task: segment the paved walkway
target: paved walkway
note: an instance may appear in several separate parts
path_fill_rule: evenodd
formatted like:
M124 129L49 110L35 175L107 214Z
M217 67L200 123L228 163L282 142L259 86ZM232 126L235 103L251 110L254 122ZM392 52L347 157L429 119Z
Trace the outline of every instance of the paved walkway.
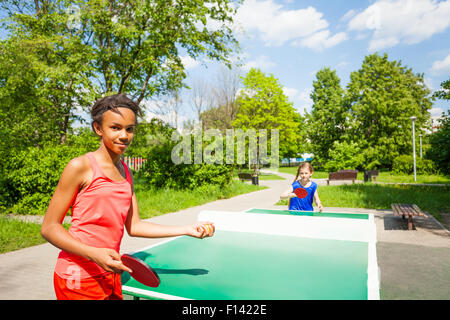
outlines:
M376 210L345 208L335 208L325 207L324 211L329 212L374 213L377 230L377 252L381 283L381 299L450 299L450 232L446 229L431 216L427 219L418 217L415 221L416 230L408 231L405 222L400 218L394 217L391 210ZM56 299L53 290L53 270L59 250L47 243L0 255L0 299L45 299ZM289 180L260 180L260 185L268 185L269 189L253 192L228 199L220 200L176 212L148 219L155 223L174 225L191 223L197 220L198 213L203 210L242 211L252 207L265 208L281 208L273 205L279 200L279 196L288 186L295 176L282 173L276 173ZM135 250L166 239L154 239L132 238L125 233L121 246L122 253ZM316 180L319 185L324 185L324 181Z

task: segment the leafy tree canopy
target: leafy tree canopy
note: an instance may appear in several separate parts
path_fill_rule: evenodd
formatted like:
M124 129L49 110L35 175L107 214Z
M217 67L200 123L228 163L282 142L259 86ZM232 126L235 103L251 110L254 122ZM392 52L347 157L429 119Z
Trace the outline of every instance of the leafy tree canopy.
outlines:
M306 113L307 125L307 136L310 141L312 151L319 159L330 159L329 152L335 141L342 141L345 137L347 124L346 123L348 116L343 103L344 91L340 84L340 80L335 71L328 68L324 68L316 73L316 80L313 81L313 90L311 94L311 98L313 102L311 114Z
M441 86L441 88L433 93L433 98L437 99L450 100L450 79L447 80L442 82L440 86Z
M345 103L349 111L351 124L350 139L357 142L365 156L365 164L378 160L384 166L391 166L393 159L402 154L412 153L412 122L410 117L416 116L415 125L417 130L416 134L423 133L426 124L430 117L431 102L430 91L425 84L422 74L416 74L409 68L402 65L401 61L389 61L386 53L382 56L377 53L365 57L361 68L351 74L345 98Z
M183 1L103 0L42 0L30 1L2 0L0 6L8 15L2 26L8 33L8 38L2 42L0 66L0 83L1 114L6 114L18 101L24 113L34 120L41 118L44 114L49 118L33 127L38 131L33 135L42 137L43 123L53 123L47 127L53 128L53 134L60 135L60 143L64 143L65 135L76 113L76 108L87 108L98 98L105 95L124 92L130 95L139 102L161 94L165 94L183 86L183 79L187 76L180 56L185 53L195 59L202 57L222 62L228 65L231 54L240 49L230 27L237 3L227 0L205 1L187 0Z
M294 110L293 104L283 92L283 87L275 77L271 74L267 75L260 70L252 68L243 79L244 87L238 99L239 111L233 123L234 128L240 128L244 130L253 129L257 130L262 129L267 129L269 136L271 129L277 129L279 133L279 155L291 157L305 151L303 148L304 134L300 131L303 126L299 125L305 120Z

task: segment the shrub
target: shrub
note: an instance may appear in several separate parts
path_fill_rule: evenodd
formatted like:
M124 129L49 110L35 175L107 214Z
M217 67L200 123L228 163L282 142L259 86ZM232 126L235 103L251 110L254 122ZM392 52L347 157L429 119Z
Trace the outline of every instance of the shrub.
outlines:
M3 203L3 209L14 213L25 214L41 214L45 212L62 172L69 161L74 158L91 151L95 150L98 146L98 139L90 133L86 131L77 136L69 136L67 145L49 145L42 147L31 147L18 153L17 155L13 156L5 178L2 182L3 186L8 186L8 196L0 199Z
M403 174L412 174L414 171L414 161L413 156L406 155L402 155L395 158L393 162L393 167L392 169L394 173ZM431 174L435 172L434 166L432 161L427 159L423 159L419 157L416 157L416 174Z
M333 145L333 149L329 151L329 155L333 160L328 161L325 165L325 169L330 172L349 169L355 169L361 165L363 161L363 157L361 153L357 143L352 142L351 143L334 141Z
M149 149L146 158L147 160L143 168L138 172L139 177L145 180L146 184L150 187L160 188L164 187L186 189L192 189L207 184L213 184L223 186L231 182L233 166L229 165L207 164L204 163L200 164L174 164L171 157L172 150L176 143L169 141L164 142Z

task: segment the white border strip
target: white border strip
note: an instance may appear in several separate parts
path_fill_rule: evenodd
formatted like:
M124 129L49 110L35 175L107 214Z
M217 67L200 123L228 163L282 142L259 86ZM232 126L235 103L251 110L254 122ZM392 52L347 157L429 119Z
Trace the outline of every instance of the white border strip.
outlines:
M367 284L368 294L368 300L380 300L380 270L378 266L377 259L376 243L377 243L376 223L373 214L369 214L369 222L372 226L371 230L371 239L368 244L368 272L367 270L368 276Z
M238 212L234 213L222 211L201 211L198 216L198 220L203 221L209 221L215 224L216 229L238 232L248 232L301 237L324 239L369 242L377 235L373 218L366 220L347 218L339 218L341 219L322 217L320 220L315 217L307 216L264 214Z
M186 298L172 295L164 294L148 290L137 288L126 286L122 286L122 290L125 291L130 292L148 297L149 298L155 298L169 300L193 300Z
M379 273L380 271L378 267L377 261L376 248L376 241L371 241L368 245L368 268L367 272L368 276L367 280L368 300L380 300L380 282Z

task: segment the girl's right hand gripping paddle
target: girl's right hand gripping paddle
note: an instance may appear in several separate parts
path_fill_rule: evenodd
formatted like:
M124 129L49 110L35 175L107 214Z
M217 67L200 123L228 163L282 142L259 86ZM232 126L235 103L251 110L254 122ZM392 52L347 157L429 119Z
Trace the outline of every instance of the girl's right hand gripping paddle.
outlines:
M303 188L299 187L294 190L294 192L298 198L305 198L308 194L307 190Z
M135 257L128 254L122 254L121 259L122 263L133 271L130 275L136 280L141 283L147 286L154 287L158 287L160 283L159 277L153 269L141 260Z

